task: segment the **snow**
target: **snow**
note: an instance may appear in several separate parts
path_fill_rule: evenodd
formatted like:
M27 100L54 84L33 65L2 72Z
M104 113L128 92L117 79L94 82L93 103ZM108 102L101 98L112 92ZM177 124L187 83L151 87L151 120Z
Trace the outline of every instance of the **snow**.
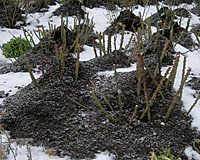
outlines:
M0 89L1 90L5 91L6 95L8 92L10 97L12 95L15 94L18 90L18 88L23 87L27 85L31 82L31 79L29 73L20 72L16 73L11 72L9 73L0 75L0 84L1 88ZM39 78L41 74L42 73L37 73L33 75L36 77L34 78ZM0 104L2 104L2 103L5 98L0 98Z
M126 68L118 68L116 69L117 73L122 72L120 73L129 72L136 70L136 64L131 64L131 66ZM109 76L114 76L114 70L110 71L98 72L97 75L102 76L111 77Z
M195 151L191 148L193 147L187 147L185 150L185 154L188 156L189 160L192 160L193 158L197 160L199 160L200 159L200 155Z
M80 53L80 59L78 60L83 61L87 61L92 59L95 58L94 50L93 47L92 47L85 45L83 48L84 51ZM99 56L100 55L99 52L99 50L97 54Z
M5 91L10 96L14 94L18 91L18 88L28 85L31 81L29 73L20 72L18 73L9 73L0 75L0 91ZM35 27L43 25L48 30L48 22L59 27L60 21L60 16L52 16L53 11L55 11L59 7L59 3L55 5L50 7L48 12L42 13L35 13L27 15L27 21L31 24L25 27L25 29L32 32ZM95 24L94 30L98 32L103 32L110 24L110 20L107 14L111 14L104 8L86 8L86 10L89 14L89 18L92 19ZM191 67L193 75L200 77L200 49L193 51L189 51L178 43L174 50L179 51L187 56L187 61L186 68ZM63 158L50 156L45 153L45 149L42 147L35 147L31 146L32 160L70 160L70 157L65 157ZM10 40L13 36L19 37L20 35L24 37L22 30L4 28L0 28L0 33L1 37L0 41L0 45ZM194 94L195 96L195 91L188 87L184 86L182 99L184 106L184 110L188 111L191 106L195 101ZM140 6L137 8L133 7L133 13L139 16L139 14L144 15L143 19L153 14L157 11L155 6L149 6L145 8ZM191 115L193 118L192 126L197 128L200 132L200 103L199 101L191 112ZM95 58L93 48L85 45L83 48L83 52L80 53L80 61L87 61L91 59ZM174 89L177 90L179 89L182 73L183 59L183 55L181 55L175 82ZM23 160L27 159L26 150L26 146L19 147L14 143L12 143L12 147L17 149L17 160ZM184 150L189 159L193 158L197 160L200 159L200 155L191 148L193 147L188 147ZM108 152L104 152L97 154L95 160L110 160L114 159L114 155L110 155ZM136 64L131 64L131 66L126 68L118 68L116 72L128 72L136 70ZM199 24L200 22L200 18L190 12L191 16L191 23L189 29L190 30L192 25ZM125 35L123 47L125 47L128 42L132 32L126 32ZM98 72L98 75L110 76L114 76L114 71L107 71L103 72ZM5 63L10 63L10 61L3 56L3 53L0 49L0 62ZM121 34L117 34L117 48L119 48L121 38ZM69 26L73 26L74 20L73 22L74 17L69 17L68 21ZM181 25L182 27L186 27L188 18L184 18ZM193 4L189 5L183 4L184 7L190 9L195 6ZM5 135L1 135L4 143L7 141ZM13 156L11 153L8 157L8 160L13 160ZM116 17L120 14L117 10L116 12L112 13ZM40 77L41 73L33 74L36 78ZM156 28L152 26L152 33L156 33ZM33 38L36 43L39 41L34 34ZM166 71L166 67L162 67L162 75ZM0 98L0 104L2 104L5 98ZM107 47L107 36L105 36L105 44ZM172 9L175 9L181 6L172 6ZM166 5L161 3L159 8ZM196 39L194 35L192 33L192 38ZM112 36L112 42L114 42L114 36ZM99 50L97 50L97 54L99 55ZM114 45L111 46L114 47ZM111 49L114 50L114 48Z
M89 9L91 8L86 8L86 12L89 13L89 19L93 19L93 21L95 24L94 31L102 32L110 25L109 21L110 22L109 18L105 15L109 12L105 9L101 8L97 8ZM116 18L118 14L116 12Z

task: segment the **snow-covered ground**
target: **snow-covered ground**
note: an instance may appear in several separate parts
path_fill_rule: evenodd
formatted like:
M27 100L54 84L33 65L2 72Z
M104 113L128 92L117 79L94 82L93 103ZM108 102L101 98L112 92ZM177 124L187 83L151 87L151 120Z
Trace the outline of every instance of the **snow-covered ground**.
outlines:
M4 91L10 95L15 94L19 87L23 87L32 82L29 73L9 73L0 75L0 91ZM48 12L44 13L36 13L28 15L27 22L30 22L30 25L24 28L31 31L38 25L42 25L46 28L48 28L48 22L57 26L59 26L60 22L60 17L52 16L52 12L60 6L58 4L50 7ZM96 8L92 9L86 8L86 10L89 14L89 18L93 18L95 25L94 30L100 32L104 31L110 24L110 20L106 16L108 11L103 8ZM193 75L200 77L200 49L195 51L186 53L187 59L187 67L191 67ZM70 157L66 157L62 158L51 156L45 153L45 149L41 147L35 147L31 146L32 160L70 160ZM16 36L16 37L20 36L24 37L22 30L4 28L0 28L0 34L1 38L0 41L0 45L7 42L13 37L12 34ZM194 95L195 91L188 87L184 87L182 99L184 106L184 108L187 112L195 100ZM191 113L191 114L194 119L192 123L192 127L197 127L200 132L200 100L194 108ZM146 8L140 6L132 11L138 16L140 11L143 14L145 10L144 18L150 16L156 12L156 6L149 6ZM93 52L93 48L88 46L84 46L84 51L80 55L80 61L86 61L95 57ZM13 149L17 147L17 160L27 160L26 146L19 147L18 148L14 142L12 145ZM180 84L182 72L183 56L181 55L176 78L175 85L175 90L177 90ZM187 147L185 151L189 159L195 158L196 160L200 159L200 155L195 152L191 147ZM104 153L97 154L95 160L111 160L115 157L106 152L102 152ZM200 18L193 14L191 14L191 24L196 24L200 23ZM118 69L117 72L126 72L131 71L136 69L136 65L132 64L130 68L124 69ZM2 51L0 49L0 63L10 63L10 60L6 59L3 55ZM183 53L189 50L180 45L177 45L175 50ZM126 33L123 46L127 44L130 37L132 33ZM113 76L113 71L108 71L104 72L99 72L99 74L109 76ZM117 37L117 44L119 48L119 46L121 37L120 33ZM73 17L69 17L69 25L73 25ZM187 19L182 20L182 26L185 27L187 23ZM8 158L9 160L13 160L13 154L10 154ZM5 135L2 135L2 140L4 143L6 139ZM187 5L187 8L191 8L194 7L194 3L193 5ZM4 98L0 98L0 104L4 103L3 102ZM35 42L38 42L38 39L33 35ZM154 33L156 31L155 27L151 27ZM35 76L37 79L40 75L38 72ZM162 68L163 74L166 70L166 68ZM117 15L120 13L116 13L116 17ZM107 40L107 37L104 38ZM113 36L112 39L113 42Z

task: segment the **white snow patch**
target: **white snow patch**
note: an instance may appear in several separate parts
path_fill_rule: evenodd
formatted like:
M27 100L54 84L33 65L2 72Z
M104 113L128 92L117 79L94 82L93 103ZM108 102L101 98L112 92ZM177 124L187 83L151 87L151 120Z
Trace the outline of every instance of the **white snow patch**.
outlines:
M189 160L195 159L196 160L200 160L200 154L199 154L195 151L191 148L193 147L187 147L185 150L185 154L188 156Z
M5 91L5 93L9 93L9 96L15 94L19 89L17 88L23 87L31 83L32 79L31 81L30 74L27 72L19 72L15 73L11 72L9 73L0 75L0 84L1 88L0 89L1 90ZM36 73L34 74L35 78L39 78L41 75L41 73ZM2 103L5 98L0 98L0 104L2 104Z
M136 64L131 64L131 66L127 68L118 68L116 69L118 73L119 72L123 73L126 72L130 72L136 70ZM114 76L114 70L112 71L108 71L98 72L97 75L109 77L112 76Z

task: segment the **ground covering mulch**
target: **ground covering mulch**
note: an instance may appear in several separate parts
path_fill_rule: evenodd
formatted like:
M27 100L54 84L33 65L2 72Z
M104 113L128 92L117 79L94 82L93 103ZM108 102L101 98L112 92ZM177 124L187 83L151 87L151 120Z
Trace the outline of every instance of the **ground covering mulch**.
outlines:
M94 158L95 154L102 151L107 151L115 155L115 159L149 159L151 150L159 154L162 147L170 148L176 156L186 160L184 149L196 138L200 135L196 130L192 129L190 124L191 120L185 116L185 114L176 103L168 121L165 125L161 124L174 95L174 91L169 89L163 92L164 100L158 95L151 108L151 119L149 122L146 116L141 121L139 118L143 112L146 105L143 91L141 91L141 95L137 97L137 75L136 71L124 73L118 73L118 79L121 92L122 106L123 112L120 114L119 106L115 84L115 76L109 76L99 75L99 71L113 70L113 63L118 68L122 68L130 66L128 62L129 58L122 53L118 52L117 60L114 53L85 62L80 62L79 79L75 81L75 59L69 55L66 58L66 65L64 75L60 75L60 65L56 60L53 53L50 54L51 64L46 69L46 73L37 80L40 87L40 89L31 84L22 89L14 95L7 98L2 109L7 109L0 122L3 127L8 130L12 138L33 138L33 145L41 145L52 148L59 156L67 155L75 159L90 158ZM115 123L111 122L106 115L102 113L98 106L92 98L86 85L89 85L104 107L106 111L116 119ZM147 90L150 99L156 88L149 74L146 74ZM157 59L156 54L150 54L145 56L144 60L149 68L156 63ZM102 98L91 85L89 81L93 81L105 96L113 108L112 111ZM136 105L138 105L138 110L136 116L130 124L130 119ZM81 107L68 98L67 95L88 108L88 110ZM164 65L169 64L170 61L165 61ZM158 74L157 81L160 81L161 78ZM164 45L164 41L159 45Z
M156 153L160 152L162 147L170 148L175 155L185 159L184 150L198 135L197 131L191 128L190 124L190 120L186 118L178 105L175 106L167 123L163 126L161 123L166 112L174 96L174 92L170 90L163 92L165 100L158 96L151 109L152 117L152 121L143 120L139 120L139 116L144 112L145 104L144 93L137 97L137 77L135 71L124 73L118 73L119 84L122 94L123 113L119 113L119 108L117 100L117 95L115 87L115 80L114 76L109 77L103 76L98 76L97 71L112 70L112 65L115 61L114 55L107 55L107 56L95 59L88 62L80 63L79 81L74 80L75 66L75 61L72 57L68 57L66 63L66 71L61 79L60 74L59 65L55 63L52 67L48 69L46 73L37 80L41 89L38 89L31 84L22 89L13 96L7 98L3 106L6 111L4 115L1 119L1 123L5 129L9 131L12 138L34 138L34 145L42 145L54 149L58 155L62 156L67 155L75 159L90 158L94 158L94 155L100 151L108 151L116 156L116 159L149 159L150 153L153 149ZM115 124L111 123L98 107L91 97L86 85L90 85L89 81L93 81L96 85L106 97L112 106L114 111L110 110L101 97L98 97L105 108L116 120ZM152 95L155 89L149 77L147 77L148 95ZM139 106L136 117L130 125L129 121L133 112L135 105ZM128 59L122 55L119 58L119 67L125 66ZM88 111L82 108L66 97L69 96L80 103L88 107ZM93 92L98 95L94 89Z
M159 93L150 110L151 116L151 120L147 121L147 114L142 120L140 117L146 107L144 92L143 89L138 97L137 93L138 79L137 72L133 71L124 73L117 73L121 95L122 107L122 113L120 112L118 98L118 93L116 89L116 81L114 75L108 76L101 73L104 71L113 71L113 63L118 68L126 68L131 66L137 59L126 55L122 52L118 51L116 56L115 52L91 60L86 62L80 62L79 77L75 81L75 58L69 53L65 58L65 68L63 76L61 73L61 64L56 59L54 52L54 44L61 45L60 32L60 28L58 28L55 36L51 39L46 39L49 44L49 54L43 54L43 59L45 72L37 81L40 88L35 87L32 83L21 89L14 95L7 98L4 103L1 110L6 110L0 120L0 124L8 131L12 138L33 138L33 145L41 145L45 147L49 147L59 156L69 156L74 159L94 158L96 153L107 151L115 156L115 160L139 160L150 159L150 152L155 151L157 155L161 153L162 147L171 149L172 154L183 159L187 159L184 152L185 148L191 144L194 139L200 138L199 132L191 127L191 118L185 116L184 112L178 104L178 100L175 104L167 123L163 123L163 117L165 116L175 94L175 91L167 87L166 91L162 85L161 89L164 99ZM158 38L160 42L156 42L157 34L153 34L152 43L148 40L144 42L144 52L145 50L144 62L147 67L153 73L157 64L159 61L159 57L165 44L170 37L160 34ZM41 45L39 44L24 56L27 57L32 69L41 64ZM0 69L0 73L6 73L12 71L18 72L27 70L22 57L13 64L4 67ZM172 65L176 53L170 43L161 66ZM148 98L151 98L156 88L156 86L146 69L145 78ZM100 109L96 102L92 98L90 88L107 112L116 119L114 124ZM91 80L107 99L113 109L110 108L92 85ZM74 37L70 31L66 33L68 38L69 47L72 43ZM138 109L135 117L131 122L130 120L136 105L138 105ZM156 79L157 83L161 80L162 76L158 73ZM73 100L75 100L86 107L87 109L76 104ZM129 51L135 47L134 41Z

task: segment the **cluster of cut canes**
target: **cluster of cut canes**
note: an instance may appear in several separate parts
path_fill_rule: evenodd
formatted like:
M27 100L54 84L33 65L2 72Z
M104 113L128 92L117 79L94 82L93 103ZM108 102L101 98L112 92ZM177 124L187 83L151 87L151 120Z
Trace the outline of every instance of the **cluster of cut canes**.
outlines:
M99 56L103 56L107 54L114 54L115 58L115 63L118 64L117 59L118 53L122 53L127 55L128 49L132 41L134 36L137 38L135 47L130 55L130 61L136 57L136 61L137 67L136 66L137 78L137 96L142 96L141 92L143 91L146 105L146 107L143 112L139 117L140 120L144 119L146 116L150 122L151 118L151 108L153 104L156 99L158 94L162 97L163 101L165 99L163 92L169 88L173 89L180 57L181 52L176 54L173 66L167 68L164 76L161 76L161 64L165 56L166 51L170 43L172 44L173 40L173 23L172 26L168 26L169 24L165 23L161 26L157 25L157 33L156 44L159 40L158 39L159 34L164 34L166 29L170 28L170 36L169 40L165 43L164 47L159 56L157 64L153 72L145 63L144 60L145 55L143 43L143 37L147 38L152 43L152 37L151 24L150 17L147 21L147 28L144 27L144 23L141 16L141 27L137 28L136 32L132 34L130 39L124 49L123 47L125 31L125 24L119 23L115 26L114 45L114 50L112 53L111 46L111 35L112 34L108 33L107 40L107 45L105 38L105 33L100 33L92 34L94 25L93 21L88 19L88 13L82 24L79 14L74 20L74 25L71 33L75 33L74 41L69 47L67 41L66 33L68 30L68 15L66 15L66 19L64 22L63 14L61 14L61 35L62 45L54 44L54 54L57 61L60 65L60 77L62 78L66 70L65 68L66 58L69 54L70 50L76 56L75 67L75 71L74 75L76 80L79 81L79 62L80 54L84 46L88 41L92 41L92 46L94 50L95 57L98 57L96 43L95 38L98 39L99 52ZM46 37L54 37L56 27L49 23L49 29L45 30L43 26L37 30L34 30L33 33L28 31L23 28L24 34L26 39L31 46L35 47L36 45L32 37L34 33L40 41L41 48L40 51L40 57L44 54L50 54L50 45L48 41L46 41ZM179 107L181 104L181 99L184 85L187 79L191 72L191 68L186 69L186 62L187 58L185 55L184 57L181 83L175 94L171 103L168 108L163 120L166 123L168 120L171 112L177 100L179 99ZM116 118L111 115L103 106L100 101L94 93L91 88L92 86L109 107L112 112L113 110L112 106L97 86L96 86L92 80L86 87L87 87L91 95L91 97L99 108L108 118L112 123L117 123ZM113 64L114 75L115 79L117 98L120 113L122 113L123 109L120 86L118 76L117 69L115 64ZM40 88L40 86L37 81L32 72L27 58L24 56L24 61L33 83L35 87ZM150 77L156 89L155 90L151 97L148 97L147 88L147 77ZM119 27L122 28L120 46L117 51L117 43L116 45L118 29ZM82 107L87 110L88 108L71 97L67 96L69 100ZM131 124L137 113L138 105L136 105L132 114L129 121ZM200 98L199 94L195 101L185 116L188 116L191 111L194 107ZM41 66L42 74L45 74L44 64L41 58ZM180 40L179 38L173 45L172 51ZM197 35L195 34L198 42L200 42ZM182 35L180 33L180 38ZM154 159L157 157L155 155Z

